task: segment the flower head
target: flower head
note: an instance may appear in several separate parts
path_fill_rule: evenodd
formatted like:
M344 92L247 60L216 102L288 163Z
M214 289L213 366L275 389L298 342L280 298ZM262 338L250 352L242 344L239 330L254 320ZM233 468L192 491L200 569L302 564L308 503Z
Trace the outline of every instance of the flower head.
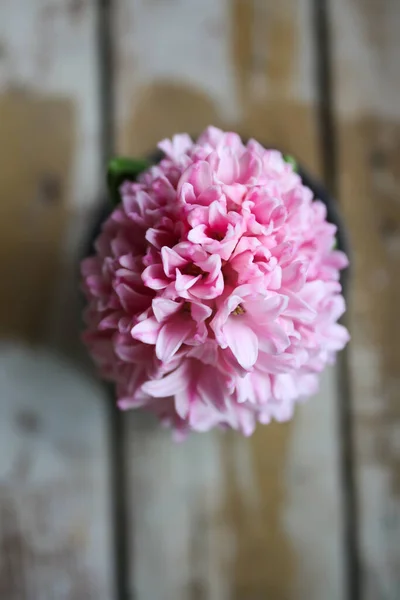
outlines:
M278 151L266 149L252 139L245 146L238 135L209 127L195 143L185 133L159 143L165 155L159 164L142 173L134 183L125 181L119 190L123 200L109 216L96 243L96 255L82 261L83 284L88 301L84 339L103 376L114 382L121 409L141 407L151 411L181 437L191 430L205 431L214 427L234 428L249 436L258 422L290 419L296 401L317 391L319 374L349 339L347 330L337 322L345 309L339 278L339 270L347 266L347 256L334 248L336 226L327 222L325 206L317 200Z

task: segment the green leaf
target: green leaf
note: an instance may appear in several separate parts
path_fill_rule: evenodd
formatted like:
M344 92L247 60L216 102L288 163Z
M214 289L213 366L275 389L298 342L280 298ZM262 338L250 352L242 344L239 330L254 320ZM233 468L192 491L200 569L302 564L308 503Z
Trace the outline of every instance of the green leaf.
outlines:
M334 239L334 240L332 248L334 250L338 249L338 240L336 236Z
M107 173L107 182L111 200L115 207L121 200L119 189L121 185L124 181L135 181L140 173L146 170L150 165L148 160L141 158L115 157L109 161Z
M298 172L298 164L294 157L288 154L287 154L283 156L283 157L286 163L291 164L294 171L297 172Z

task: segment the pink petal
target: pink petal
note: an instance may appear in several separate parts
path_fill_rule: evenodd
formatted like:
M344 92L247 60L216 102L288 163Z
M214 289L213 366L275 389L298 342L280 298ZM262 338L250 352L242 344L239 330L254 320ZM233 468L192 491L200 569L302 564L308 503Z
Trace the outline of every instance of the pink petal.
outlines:
M212 175L210 166L206 161L200 161L193 164L186 169L180 178L177 189L178 195L180 195L183 184L187 182L192 184L196 197L213 184Z
M132 327L133 320L132 318L128 316L123 316L125 317L121 317L118 323L118 329L120 333L129 333Z
M119 262L121 266L122 267L129 270L136 271L137 267L137 261L134 256L131 255L133 254L126 254L119 257Z
M226 228L227 216L226 212L223 207L220 203L216 201L210 204L209 211L209 223L211 227L216 228L220 227L222 228Z
M247 374L243 377L238 378L236 385L236 399L239 404L246 402L250 402L255 403L255 398L254 387L253 387L250 373L245 373Z
M179 194L180 199L186 204L193 204L197 202L196 195L195 196L193 185L187 182L186 182L182 184Z
M190 294L194 297L201 299L211 299L215 298L219 296L223 293L224 285L224 279L221 271L218 275L216 280L212 283L197 283L195 287L191 289Z
M252 263L253 259L253 252L250 250L244 251L237 255L235 249L235 255L230 261L230 266L236 270L240 274L244 272L249 269Z
M136 345L129 345L115 344L115 352L118 357L123 361L129 363L137 363L141 353L143 354L143 349L140 344Z
M163 289L168 286L168 281L165 276L163 268L161 264L151 265L144 269L142 275L142 279L145 285L150 288L156 290Z
M273 354L260 352L259 355L259 359L257 362L257 369L264 372L274 374L284 373L292 370L296 368L297 364L296 357L292 355L285 353L274 355Z
M158 359L167 363L173 358L174 354L178 351L182 344L190 335L194 333L194 326L192 321L188 319L183 319L177 318L166 323L161 329L158 336L156 346L156 354Z
M246 300L245 304L246 310L258 325L268 323L274 320L283 312L284 312L288 304L288 298L283 295L277 294L273 296L263 298L259 298L255 300Z
M282 286L290 289L295 292L299 291L305 284L307 274L308 266L305 262L299 261L295 261L290 265L286 267L282 270Z
M208 188L198 196L197 200L197 204L204 206L209 206L212 202L217 201L224 204L225 200L224 195L220 186L215 185Z
M198 323L205 321L206 319L210 317L212 313L212 309L208 306L207 305L195 302L191 302L191 315L194 320Z
M247 191L246 186L236 183L233 185L228 185L224 184L222 187L223 192L227 198L236 204L240 205Z
M89 257L84 259L81 264L81 273L83 277L87 277L91 275L98 275L101 269L101 265L102 263L99 257Z
M145 237L147 241L159 250L164 246L170 242L171 236L171 232L167 231L163 231L158 229L153 228L149 228L146 233Z
M227 321L229 316L242 301L242 296L232 294L223 302L210 324L215 334L216 339L222 348L226 348L227 344L225 339L224 330L224 326Z
M116 288L116 292L121 302L121 304L125 311L132 313L137 312L144 310L149 303L149 297L144 295L140 294L125 284L121 282Z
M125 411L131 409L139 408L146 404L146 397L143 393L142 395L128 396L119 398L117 403L119 410Z
M133 338L147 344L156 344L159 332L161 327L157 320L153 317L144 320L135 325L131 330L131 334Z
M300 320L304 322L313 322L317 315L316 311L308 304L297 295L287 292L289 299L288 305L285 311L284 315L290 317Z
M176 302L172 300L164 298L155 298L152 302L152 307L154 315L158 322L161 322L177 312L182 306L182 302Z
M336 250L332 252L329 258L329 265L335 268L340 270L346 268L349 264L349 259L342 251Z
M272 388L275 399L281 401L284 407L286 401L293 400L297 396L297 392L294 379L292 375L288 374L281 374L273 377L273 386ZM280 421L279 416L275 412L275 418ZM283 416L283 411L281 414L282 420L286 420ZM288 411L288 416L291 415L291 410Z
M173 277L177 268L181 267L187 264L187 260L181 257L177 252L172 249L165 246L161 251L162 261L165 274L169 277Z
M172 140L166 139L163 140L157 144L157 147L164 152L166 156L173 160L179 159L180 156L185 153L193 146L193 142L188 134L177 134L173 136Z
M207 405L200 401L196 401L191 407L190 414L190 425L195 431L204 432L208 431L212 428L218 423L219 413L212 407Z
M214 365L218 362L218 348L217 343L213 340L207 340L206 342L198 346L193 347L186 356L196 358L205 364Z
M249 370L253 367L257 360L258 352L258 340L257 336L239 316L234 315L228 319L224 327L224 334L228 345L238 362L244 369Z
M160 379L148 381L142 385L142 390L146 393L153 397L160 398L172 396L181 392L187 387L188 381L187 371L188 367L184 362L182 365L169 374Z
M200 260L196 261L197 266L205 272L208 272L210 279L215 279L218 275L221 270L221 257L217 255L208 256L207 260Z
M249 437L254 433L256 425L256 421L254 413L246 408L238 407L237 410L239 427L244 436Z
M224 151L221 156L220 154L219 163L217 169L217 176L220 181L225 184L230 184L236 181L238 177L239 173L239 165L236 156L228 151Z
M238 180L242 183L247 183L251 181L255 181L260 175L262 166L261 161L257 155L253 152L247 151L241 157L239 161L240 175Z
M113 312L108 315L102 319L98 325L98 329L101 331L109 329L117 329L118 327L119 321L123 313L121 312Z
M288 216L288 212L286 208L283 206L277 206L271 213L271 221L275 229L281 226L286 220Z
M205 225L201 224L200 224L189 231L188 235L188 239L192 242L197 244L201 244L202 243L208 239L205 233L206 227Z
M329 309L330 318L336 321L343 315L346 309L346 303L343 297L343 296L338 295L333 297L331 302L330 305L330 311Z
M211 404L219 410L223 411L226 406L227 390L224 384L223 379L219 376L212 376L212 372L208 373L209 369L203 369L198 385L198 392L204 401Z
M214 148L216 148L223 138L224 138L225 134L222 130L216 127L212 126L208 126L198 139L198 143L202 145L208 144Z
M329 345L329 349L336 351L342 350L347 343L351 339L348 331L343 325L336 323L331 326L329 330L329 337L327 341L328 345Z
M194 285L201 279L201 275L195 276L182 274L177 268L176 273L176 282L175 286L177 291L179 294L189 289Z
M285 351L290 345L290 339L282 327L276 322L271 322L260 331L258 340L260 350L269 353L280 353Z
M189 411L190 404L189 399L189 395L186 389L182 392L179 392L175 394L174 402L176 411L179 416L183 419L187 418Z
M270 377L264 373L262 373L261 376L252 376L253 384L255 393L258 398L258 402L261 404L266 404L270 400L271 396L271 384Z

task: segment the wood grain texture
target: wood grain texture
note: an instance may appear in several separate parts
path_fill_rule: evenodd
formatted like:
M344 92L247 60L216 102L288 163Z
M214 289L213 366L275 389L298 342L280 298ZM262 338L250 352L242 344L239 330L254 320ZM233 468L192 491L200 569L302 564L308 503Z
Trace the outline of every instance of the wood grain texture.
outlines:
M109 493L107 476L107 437L103 411L105 400L101 385L93 382L62 358L49 351L2 342L0 346L0 437L1 443L0 464L0 597L5 600L112 600L113 594Z
M400 320L398 316L400 297L400 104L400 41L400 5L394 0L361 2L357 0L332 0L329 5L332 22L335 107L339 147L339 184L341 201L350 232L354 253L352 292L349 320L352 337L350 348L350 372L355 426L356 458L362 568L362 600L394 600L400 597L400 411L399 407L400 385Z
M220 600L309 599L340 600L343 596L341 507L337 460L336 391L333 371L327 373L319 396L299 409L293 423L260 428L249 441L236 435L215 433L191 438L183 445L174 445L167 432L161 431L140 414L127 415L126 438L131 510L132 596L140 600ZM210 123L235 130L298 155L315 172L319 171L313 56L311 1L284 0L279 2L256 0L167 0L160 2L118 0L115 4L114 24L118 153L139 154L151 150L160 138L185 130L195 134Z
M73 2L38 0L27 3L23 0L4 0L0 7L0 157L2 168L0 183L0 276L7 284L2 291L0 303L0 334L32 340L43 338L57 295L56 283L62 281L61 272L76 243L81 219L74 219L74 227L70 227L73 210L81 212L97 198L99 153L96 149L99 125L94 29L95 25L94 2L83 2L78 12Z
M0 597L5 600L113 600L108 447L104 392L81 369L42 344L56 337L58 329L68 329L70 337L76 339L78 326L71 327L76 284L71 274L77 269L77 244L82 231L81 218L97 196L100 154L98 143L99 122L94 1L34 0L1 0L0 10L0 277L2 282L0 297L0 537Z

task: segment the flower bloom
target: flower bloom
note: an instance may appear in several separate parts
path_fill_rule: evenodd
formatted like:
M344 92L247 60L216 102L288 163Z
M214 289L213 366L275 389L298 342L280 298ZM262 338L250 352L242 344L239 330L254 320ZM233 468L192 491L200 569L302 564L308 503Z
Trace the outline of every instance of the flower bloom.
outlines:
M327 222L325 205L318 201L278 151L266 149L252 139L245 146L238 135L209 127L195 143L184 133L158 144L165 156L160 163L141 174L136 182L125 182L121 187L122 201L105 222L95 245L96 254L82 262L83 285L87 300L85 341L103 376L115 383L120 409L145 407L182 437L191 430L205 431L215 427L234 428L249 436L258 422L290 419L296 401L317 391L320 373L350 339L347 330L337 322L345 309L338 273L349 264L344 253L334 249L336 227Z

